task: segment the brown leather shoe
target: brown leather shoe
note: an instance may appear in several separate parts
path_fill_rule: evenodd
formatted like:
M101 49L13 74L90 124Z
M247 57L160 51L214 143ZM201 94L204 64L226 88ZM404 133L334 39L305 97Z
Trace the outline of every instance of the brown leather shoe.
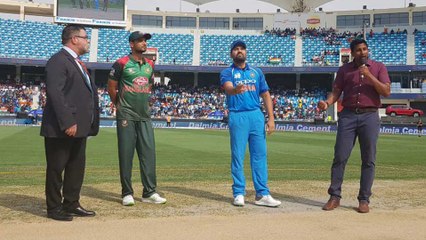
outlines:
M368 201L364 200L362 200L359 202L359 206L357 210L360 213L368 213L369 211L369 205Z
M324 205L322 209L326 211L330 211L335 209L336 208L340 206L340 198L335 196L331 196L327 203Z

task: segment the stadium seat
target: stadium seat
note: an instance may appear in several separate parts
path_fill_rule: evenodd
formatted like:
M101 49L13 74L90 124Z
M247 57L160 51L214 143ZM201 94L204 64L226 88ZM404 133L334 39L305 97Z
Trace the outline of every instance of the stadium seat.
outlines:
M418 31L415 35L415 64L418 65L422 65L426 64L426 32L420 31Z
M151 38L148 42L148 47L157 48L159 53L159 57L158 62L161 64L179 64L190 65L193 61L193 47L194 37L190 34L173 34L153 33ZM113 62L117 59L124 56L130 52L128 37L131 32L120 29L113 29L103 28L99 30L98 53L98 62L106 62L108 61Z
M405 65L407 61L407 34L391 34L375 33L371 38L367 33L367 41L369 45L370 53L370 58L382 62L387 65ZM325 40L325 36L314 36L304 37L303 42L303 61L305 65L312 65L321 61L321 65L333 65L337 66L339 63L339 53L341 48L350 48L350 44L351 38L345 37L338 35L334 42L339 42L339 44L331 44ZM323 54L328 51L333 54Z
M0 57L11 58L40 59L48 59L62 47L61 39L61 35L63 27L52 23L25 21L6 19L0 19L0 31L2 38L2 46L0 49ZM82 56L82 61L88 61L90 54L86 54ZM91 35L91 28L86 28L89 38ZM36 33L42 33L44 34L33 34Z
M201 35L200 58L200 65L208 65L220 63L228 65L232 62L229 56L229 46L234 40L241 39L246 42L249 53L246 60L253 65L262 66L294 66L295 50L295 41L290 36L282 37L267 35ZM281 59L281 61L272 63L267 61L272 57Z

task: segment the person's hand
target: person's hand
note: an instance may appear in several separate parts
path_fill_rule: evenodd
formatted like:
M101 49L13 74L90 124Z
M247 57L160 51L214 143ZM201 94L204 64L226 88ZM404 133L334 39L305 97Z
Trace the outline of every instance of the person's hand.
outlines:
M234 88L235 94L240 94L246 91L246 86L244 84L240 84L238 85Z
M76 135L77 131L77 124L75 124L69 128L65 130L65 134L71 137L74 137Z
M371 73L368 68L367 66L363 65L359 67L360 74L362 79L369 79L371 74ZM365 77L362 77L363 76Z
M322 100L318 102L318 108L321 110L326 110L328 107L329 106L327 102Z
M269 119L266 125L266 131L268 135L271 135L275 130L275 124L274 120L270 119Z

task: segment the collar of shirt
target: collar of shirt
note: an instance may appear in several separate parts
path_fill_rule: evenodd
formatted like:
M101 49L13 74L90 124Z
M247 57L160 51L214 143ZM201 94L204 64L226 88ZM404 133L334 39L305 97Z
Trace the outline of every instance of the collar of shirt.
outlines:
M78 58L78 54L73 51L73 50L66 46L63 46L63 50L64 49L69 53L71 54L73 58Z
M129 59L140 64L145 64L146 62L144 57L142 55L141 62L137 60L133 57L132 53L129 54Z
M246 65L244 69L242 69L237 66L233 63L231 66L231 67L236 69L247 70L251 69L251 68L248 63L244 64Z

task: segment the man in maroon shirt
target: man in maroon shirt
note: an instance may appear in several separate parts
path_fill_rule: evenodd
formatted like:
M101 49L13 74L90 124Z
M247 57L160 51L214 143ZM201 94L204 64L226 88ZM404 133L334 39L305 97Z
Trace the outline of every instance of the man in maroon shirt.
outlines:
M390 81L386 67L381 63L368 59L368 55L369 51L367 42L362 39L355 39L350 43L351 53L354 58L352 62L346 64L339 68L333 87L332 93L329 96L326 101L320 101L318 106L321 110L325 110L331 105L335 103L343 92L343 99L342 104L344 108L339 114L337 135L336 138L334 158L331 170L331 182L328 192L331 195L329 201L324 205L323 210L332 210L340 205L341 191L345 167L357 137L359 138L362 162L361 173L360 188L358 196L359 206L357 210L361 213L365 213L369 212L369 200L375 173L376 147L380 126L380 119L377 111L381 104L380 100L380 96L386 97L390 95Z

